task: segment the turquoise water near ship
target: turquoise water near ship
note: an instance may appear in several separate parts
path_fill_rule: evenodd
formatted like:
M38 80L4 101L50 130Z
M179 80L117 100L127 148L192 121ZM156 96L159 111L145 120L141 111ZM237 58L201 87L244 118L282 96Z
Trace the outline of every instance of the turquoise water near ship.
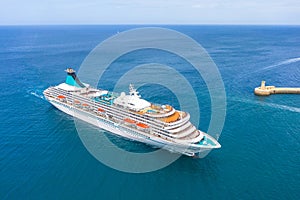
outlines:
M163 26L185 33L201 44L209 53L219 68L224 82L227 96L227 112L226 121L219 142L223 145L221 149L212 151L205 159L195 159L184 156L164 169L146 174L130 174L117 171L100 163L86 150L77 134L73 119L50 105L42 96L42 91L48 87L64 81L66 76L64 70L68 67L78 68L88 54L98 43L115 34L139 26L1 26L0 31L0 92L1 96L0 107L0 199L142 199L296 199L300 199L300 95L275 95L268 97L253 96L253 90L263 79L274 86L300 87L300 26ZM199 128L205 132L208 128L211 113L209 94L203 80L195 79L188 67L181 70L197 92L201 111ZM142 51L120 58L114 65L123 65L130 66L155 60L156 62L178 64L181 59L153 51ZM175 96L164 87L157 85L147 85L140 88L140 94L149 101L179 106ZM151 151L152 147L114 137L109 137L118 145L130 151ZM111 90L120 76L113 66L99 86Z

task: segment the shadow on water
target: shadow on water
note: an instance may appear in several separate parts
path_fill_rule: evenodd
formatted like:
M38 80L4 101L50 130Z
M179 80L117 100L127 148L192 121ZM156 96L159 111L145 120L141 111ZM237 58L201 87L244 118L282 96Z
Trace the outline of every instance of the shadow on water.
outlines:
M201 159L197 158L193 158L185 156L181 156L180 159L179 159L170 166L168 167L179 172L186 175L190 175L195 177L204 178L204 177L209 179L211 178L216 179L218 176L219 171L218 168L219 163L217 159L217 158L212 155L208 155L207 157Z

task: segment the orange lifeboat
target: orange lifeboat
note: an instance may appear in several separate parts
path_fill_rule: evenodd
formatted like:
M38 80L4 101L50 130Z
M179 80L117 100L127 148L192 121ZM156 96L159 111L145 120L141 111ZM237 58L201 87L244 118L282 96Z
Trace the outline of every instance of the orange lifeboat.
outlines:
M98 108L99 113L100 112L104 112L105 110L102 108Z
M82 106L84 107L88 107L89 105L85 103L83 103Z
M60 99L65 99L66 97L62 95L58 95L57 98Z
M75 103L73 104L79 105L80 103L80 101L76 100L72 101Z
M133 124L137 122L133 120L128 118L125 118L124 121L128 123Z
M135 124L139 127L147 129L145 128L149 128L149 126L145 124L141 123L140 123Z

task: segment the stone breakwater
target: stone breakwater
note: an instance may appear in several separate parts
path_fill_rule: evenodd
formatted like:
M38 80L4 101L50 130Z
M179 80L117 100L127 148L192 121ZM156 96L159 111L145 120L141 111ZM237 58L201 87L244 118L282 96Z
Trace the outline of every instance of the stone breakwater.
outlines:
M255 88L254 92L256 95L263 96L267 96L271 94L300 94L300 88L278 88L274 86L265 86L265 81L262 81L260 87Z

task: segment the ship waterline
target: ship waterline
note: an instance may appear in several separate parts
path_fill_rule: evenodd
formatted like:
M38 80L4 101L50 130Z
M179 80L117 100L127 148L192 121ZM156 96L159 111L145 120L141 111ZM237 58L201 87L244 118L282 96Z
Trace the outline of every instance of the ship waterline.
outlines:
M122 137L165 149L169 151L190 156L197 156L200 152L221 147L221 145L211 136L197 129L190 121L190 117L189 113L177 110L169 105L160 105L151 103L141 98L133 85L129 86L129 93L128 95L123 92L120 95L106 90L93 88L86 84L80 82L73 69L68 68L66 82L53 87L49 87L44 91L44 95L47 100L58 109L72 116Z

